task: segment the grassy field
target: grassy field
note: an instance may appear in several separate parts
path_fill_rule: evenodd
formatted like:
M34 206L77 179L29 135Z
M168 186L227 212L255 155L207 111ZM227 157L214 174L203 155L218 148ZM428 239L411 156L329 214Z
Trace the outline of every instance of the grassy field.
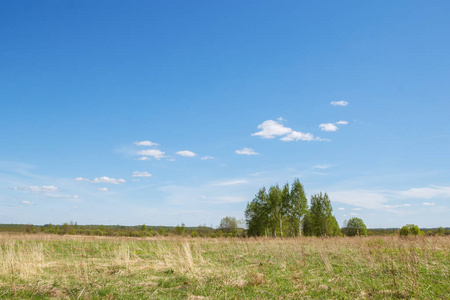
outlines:
M383 237L275 239L231 239L149 238L145 239L73 236L0 234L0 299L231 299L311 299L315 298L326 299L450 299L450 237L419 237L415 238Z

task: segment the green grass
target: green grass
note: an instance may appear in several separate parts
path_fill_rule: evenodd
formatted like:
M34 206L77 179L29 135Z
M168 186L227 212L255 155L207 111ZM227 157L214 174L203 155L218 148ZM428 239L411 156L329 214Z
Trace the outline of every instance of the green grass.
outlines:
M44 235L20 235L2 234L0 238L0 299L233 299L437 299L450 299L450 237L421 237L413 238L385 237L270 239L229 239L153 238L142 239Z

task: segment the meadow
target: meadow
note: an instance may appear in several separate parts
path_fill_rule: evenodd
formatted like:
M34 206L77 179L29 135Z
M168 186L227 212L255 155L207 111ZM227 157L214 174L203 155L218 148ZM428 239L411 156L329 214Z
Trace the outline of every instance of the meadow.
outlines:
M423 236L402 238L398 236L345 237L323 238L310 237L294 238L213 238L163 237L131 238L38 234L21 234L1 233L0 238L0 299L231 299L450 299L450 238L445 236Z

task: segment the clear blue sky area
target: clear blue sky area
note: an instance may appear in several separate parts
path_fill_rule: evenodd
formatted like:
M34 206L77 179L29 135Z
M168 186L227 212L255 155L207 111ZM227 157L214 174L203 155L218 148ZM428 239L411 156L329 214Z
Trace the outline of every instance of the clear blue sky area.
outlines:
M450 226L450 88L450 1L55 1L0 1L0 223L60 223L72 221L84 224L212 225L216 227L224 215L243 219L246 205L261 187L290 182L299 177L309 196L322 191L329 194L338 223L355 216L362 218L368 227L397 227L411 223L424 227Z

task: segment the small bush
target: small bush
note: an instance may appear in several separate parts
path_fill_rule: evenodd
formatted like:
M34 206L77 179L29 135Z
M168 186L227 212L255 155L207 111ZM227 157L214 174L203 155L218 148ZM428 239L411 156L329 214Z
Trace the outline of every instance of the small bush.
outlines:
M343 232L348 236L367 236L367 228L362 219L354 217L348 221L344 225Z
M417 235L421 234L420 233L420 230L418 226L413 224L407 224L401 228L400 233L399 231L400 236Z

